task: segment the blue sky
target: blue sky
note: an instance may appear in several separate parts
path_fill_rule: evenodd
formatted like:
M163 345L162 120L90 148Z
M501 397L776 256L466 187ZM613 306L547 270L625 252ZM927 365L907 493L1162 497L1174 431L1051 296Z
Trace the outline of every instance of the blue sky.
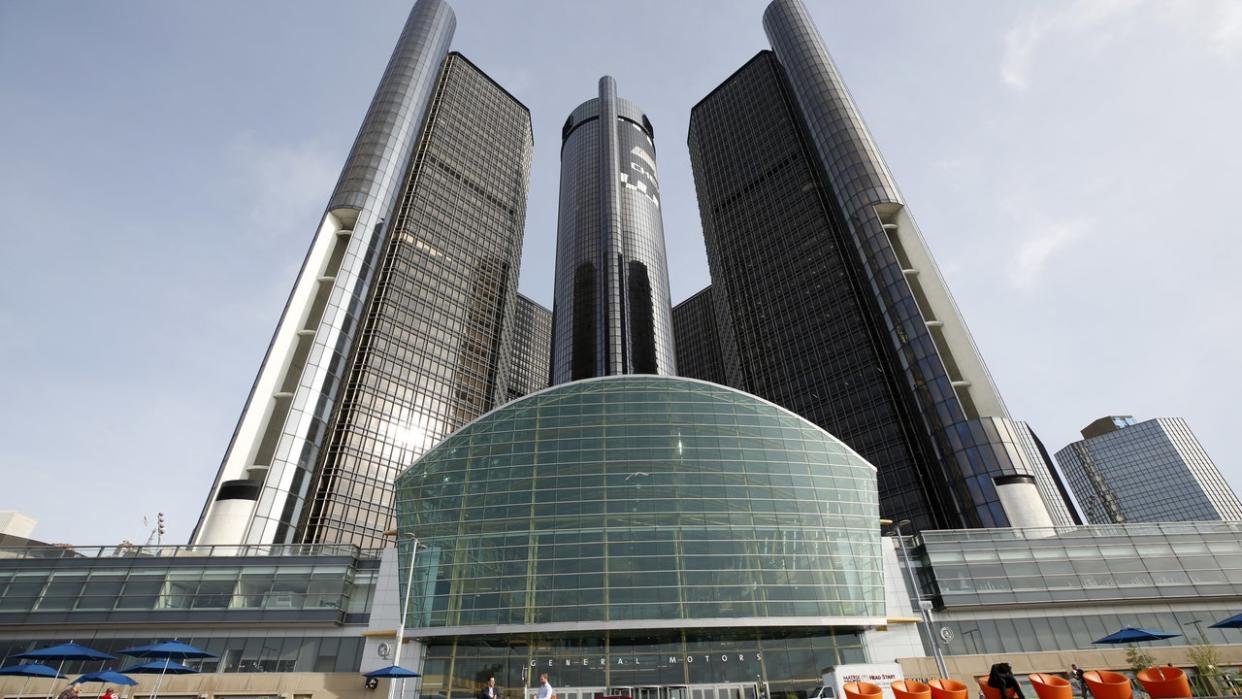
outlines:
M0 506L38 517L37 538L86 544L146 539L143 516L167 512L170 542L184 541L193 526L317 221L410 5L409 0L215 2L8 0L0 4L0 241L0 465ZM1029 421L1053 451L1065 445L1092 419L1107 414L1186 417L1235 488L1242 487L1242 459L1236 446L1242 246L1233 221L1242 183L1242 4L1225 0L1148 3L1128 0L1024 3L810 0L811 11L923 230L1014 416ZM690 107L766 44L760 24L763 1L493 2L450 0L459 18L453 45L532 109L536 142L521 282L523 293L550 305L560 126L571 108L593 94L600 74L616 76L620 94L645 107L655 126L674 299L679 301L709 283L685 141Z

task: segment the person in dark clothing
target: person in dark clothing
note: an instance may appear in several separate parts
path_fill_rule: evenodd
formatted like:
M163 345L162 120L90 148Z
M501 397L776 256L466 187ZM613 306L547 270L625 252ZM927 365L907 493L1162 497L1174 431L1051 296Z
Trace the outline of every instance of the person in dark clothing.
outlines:
M479 694L480 699L501 699L499 688L496 687L495 678L494 676L489 676L484 687Z
M1085 672L1075 664L1072 664L1071 669L1071 674L1074 680L1077 682L1082 699L1087 699L1088 695L1088 688L1085 679Z
M987 682L988 686L995 688L999 690L1002 698L1008 696L1008 691L1012 690L1016 699L1025 699L1021 688L1008 663L998 663L992 665Z

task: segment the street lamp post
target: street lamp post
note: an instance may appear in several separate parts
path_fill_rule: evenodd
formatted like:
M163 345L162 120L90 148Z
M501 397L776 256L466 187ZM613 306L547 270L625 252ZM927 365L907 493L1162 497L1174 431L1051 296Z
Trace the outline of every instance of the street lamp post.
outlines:
M941 677L948 677L947 666L933 629L930 608L930 601L925 601L917 582L901 532L901 527L911 525L910 519L904 519L892 525L892 530L897 539L904 569L909 578L910 588L913 592L920 613L921 623L931 648L934 660Z
M968 636L971 640L973 653L977 655L979 652L978 636L981 634L978 628L973 628L962 631L963 636Z
M393 655L393 666L399 666L404 642L405 627L408 614L416 556L420 544L418 538L412 533L405 534L412 539L411 558L404 592L401 616L396 633L396 643ZM396 688L396 683L390 681L389 694L389 699L395 699L394 692ZM405 678L401 678L401 697L405 696ZM400 533L391 529L387 534L400 537ZM398 539L398 567L399 565L399 549L400 543Z

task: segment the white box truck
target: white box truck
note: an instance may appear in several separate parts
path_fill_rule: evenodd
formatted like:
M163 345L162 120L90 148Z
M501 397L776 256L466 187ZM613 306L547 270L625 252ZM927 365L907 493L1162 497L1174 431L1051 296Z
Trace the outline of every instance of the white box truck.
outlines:
M904 679L900 666L895 663L878 663L874 664L853 664L833 666L825 669L822 674L822 685L816 688L808 695L808 699L844 699L843 684L850 682L865 682L877 685L882 689L884 699L895 699L891 689L892 682Z

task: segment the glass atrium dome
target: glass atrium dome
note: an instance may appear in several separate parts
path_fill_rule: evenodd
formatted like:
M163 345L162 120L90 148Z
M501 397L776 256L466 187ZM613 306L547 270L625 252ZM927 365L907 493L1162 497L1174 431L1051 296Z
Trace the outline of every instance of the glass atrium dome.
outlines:
M409 622L424 637L459 634L541 630L765 626L861 627L885 623L875 468L821 428L775 405L734 389L693 379L626 374L562 384L505 405L467 425L416 461L397 481L397 519L402 538L402 584L408 569L410 533L428 547L418 553Z

